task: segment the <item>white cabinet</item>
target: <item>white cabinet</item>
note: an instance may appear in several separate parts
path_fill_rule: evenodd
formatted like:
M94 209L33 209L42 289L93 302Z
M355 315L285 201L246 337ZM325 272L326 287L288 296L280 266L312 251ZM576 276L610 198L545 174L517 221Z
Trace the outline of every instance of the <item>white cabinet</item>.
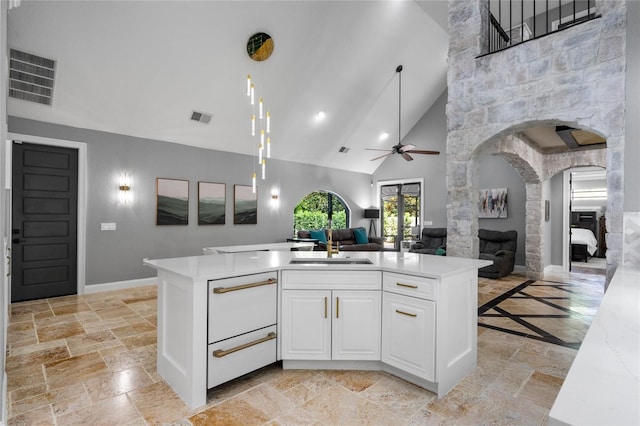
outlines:
M436 310L435 302L427 300L385 292L383 297L382 358L383 362L424 379L435 382L435 314Z
M381 332L381 280L379 272L359 271L317 271L301 274L297 271L284 271L283 276L281 336L282 360L380 360ZM341 290L331 290L332 286Z
M210 388L277 361L277 273L261 273L208 281L208 342L207 387Z
M381 336L380 330L381 318L381 291L333 291L333 304L334 310L332 317L332 359L349 360L380 360Z
M326 360L331 359L331 291L295 290L282 291L282 332L281 336L282 354L282 359L305 359Z

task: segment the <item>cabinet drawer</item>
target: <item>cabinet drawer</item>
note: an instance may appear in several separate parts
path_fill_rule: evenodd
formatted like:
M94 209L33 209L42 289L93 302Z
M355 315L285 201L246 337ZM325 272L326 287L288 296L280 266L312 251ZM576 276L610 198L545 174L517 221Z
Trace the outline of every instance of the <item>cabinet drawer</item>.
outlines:
M230 338L257 329L272 325L277 322L277 273L265 273L231 278L227 279L209 281L208 343Z
M282 288L285 289L319 290L323 289L330 290L348 290L352 289L361 290L380 290L381 286L381 273L378 271L338 271L334 270L330 271L324 270L291 270L282 272Z
M276 325L208 345L208 364L207 389L218 385L272 363L276 362L276 348L277 342Z
M435 372L435 302L427 300L385 292L383 296L382 361L388 364L432 382L436 381Z
M430 278L420 277L388 272L383 272L383 290L392 292L430 300L437 300L436 289L436 280Z

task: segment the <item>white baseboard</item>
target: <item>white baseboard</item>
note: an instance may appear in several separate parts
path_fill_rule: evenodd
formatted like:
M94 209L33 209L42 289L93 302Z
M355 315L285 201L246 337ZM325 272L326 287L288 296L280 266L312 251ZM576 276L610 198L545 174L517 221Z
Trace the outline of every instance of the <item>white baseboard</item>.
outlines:
M84 290L85 294L91 294L101 292L118 290L134 288L144 286L153 285L157 285L157 277L149 277L151 278L146 278L131 280L108 283L97 284L89 285L85 285Z
M0 426L6 425L8 418L8 410L7 403L8 405L7 390L7 376L6 372L3 372L2 387L1 391L2 397L2 411L0 414L1 418L0 419Z
M544 270L544 274L558 273L562 273L563 271L563 266L561 265L547 265Z

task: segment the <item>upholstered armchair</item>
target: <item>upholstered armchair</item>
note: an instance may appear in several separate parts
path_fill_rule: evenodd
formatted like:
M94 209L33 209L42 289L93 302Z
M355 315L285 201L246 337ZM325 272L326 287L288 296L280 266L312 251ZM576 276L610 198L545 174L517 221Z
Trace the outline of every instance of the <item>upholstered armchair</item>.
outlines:
M411 245L409 252L427 254L445 254L446 250L447 228L423 228L421 235L421 239L417 242Z
M515 258L515 254L517 246L517 231L513 230L509 231L497 231L482 229L478 230L479 244L479 258L493 261L493 264L479 269L478 275L487 278L499 278L510 274L514 270Z

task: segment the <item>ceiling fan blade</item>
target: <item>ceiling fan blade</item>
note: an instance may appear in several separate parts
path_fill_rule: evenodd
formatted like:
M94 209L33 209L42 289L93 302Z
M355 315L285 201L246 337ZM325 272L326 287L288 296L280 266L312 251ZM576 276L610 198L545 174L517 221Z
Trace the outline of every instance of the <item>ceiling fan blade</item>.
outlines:
M398 151L402 153L403 152L407 152L413 150L416 146L412 144L405 144L407 145L403 145L399 146Z
M413 159L409 154L405 152L401 152L402 157L407 161L412 161Z
M391 150L385 149L379 149L369 148L365 148L365 150L381 151L385 151L388 152Z
M379 159L382 158L392 155L392 152L389 152L389 153L376 157L370 160L370 161L374 161Z
M440 153L439 151L421 150L417 150L411 149L413 150L404 150L404 152L410 152L413 154L422 154L439 155Z

